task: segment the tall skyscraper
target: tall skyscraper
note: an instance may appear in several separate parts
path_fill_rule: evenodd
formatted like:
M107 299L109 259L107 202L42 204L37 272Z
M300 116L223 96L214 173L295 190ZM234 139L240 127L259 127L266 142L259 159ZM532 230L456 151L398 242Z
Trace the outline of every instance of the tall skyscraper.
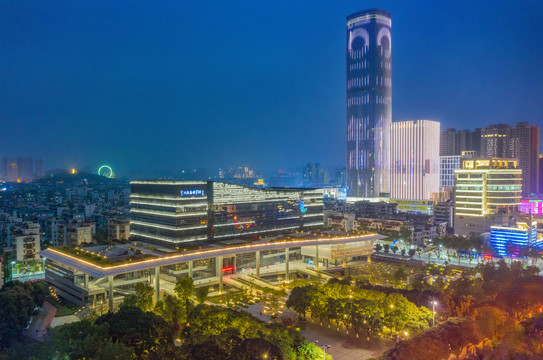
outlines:
M14 158L10 158L4 157L6 158L2 158L2 172L3 178L5 181L14 182L18 180L19 175L17 163Z
M36 162L35 173L36 177L38 177L39 178L44 176L43 164L43 160L41 159L37 159Z
M475 151L478 155L481 150L481 129L475 129L474 131L466 130L457 130L453 128L441 132L440 139L440 156L461 156L464 151Z
M493 124L488 127L481 130L481 157L496 157L507 158L510 154L510 149L511 129L509 125L505 124Z
M30 157L18 157L17 160L18 174L20 179L25 180L29 180L33 178L34 176L33 159Z
M389 192L389 172L390 160L389 145L391 114L391 15L383 10L373 9L356 13L347 17L347 175L347 185L349 195L359 197L377 197L381 194Z
M522 195L525 197L539 192L539 164L538 160L539 152L539 143L540 139L538 127L530 125L527 123L519 123L513 127L506 124L490 125L489 127L482 129L481 141L482 155L488 157L514 158L519 160L519 168L522 169Z
M536 194L540 191L539 186L539 147L540 139L539 128L536 126L532 126L527 123L519 123L511 129L511 142L510 140L511 152L510 157L519 159L519 166L522 170L522 183L523 187L522 192L522 196L529 196L532 194Z
M424 120L395 122L391 126L391 165L390 172L391 198L397 199L420 200L430 200L433 194L439 193L439 179L440 123L436 121Z

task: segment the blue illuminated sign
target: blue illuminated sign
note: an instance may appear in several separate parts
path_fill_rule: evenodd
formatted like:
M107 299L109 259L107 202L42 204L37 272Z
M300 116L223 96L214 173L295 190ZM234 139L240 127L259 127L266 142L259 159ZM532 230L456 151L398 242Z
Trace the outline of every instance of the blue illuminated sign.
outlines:
M307 211L307 207L306 209L304 200L300 200L298 204L299 206L299 208L302 214L305 214Z
M201 197L205 196L205 193L203 189L183 189L185 190L180 190L180 193L181 197L195 197L193 196Z

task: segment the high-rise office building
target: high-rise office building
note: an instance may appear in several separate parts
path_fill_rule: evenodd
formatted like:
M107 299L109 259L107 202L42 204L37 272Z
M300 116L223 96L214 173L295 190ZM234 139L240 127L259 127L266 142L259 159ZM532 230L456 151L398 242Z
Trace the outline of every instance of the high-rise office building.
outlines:
M511 129L509 125L505 124L494 124L481 130L481 157L495 157L506 158L510 157L510 151Z
M487 233L492 225L507 225L512 216L518 212L520 204L522 184L522 171L518 166L518 160L501 158L475 158L462 160L462 169L455 170L455 234L462 235L468 235L472 233Z
M130 235L139 240L175 246L184 243L246 238L262 235L279 234L300 230L320 228L323 224L323 190L306 188L257 188L229 183L208 181L131 181L131 210Z
M430 200L433 194L439 193L439 179L440 123L436 121L425 120L393 122L390 130L391 152L391 162L390 175L391 198L413 200Z
M527 123L519 123L511 129L511 142L510 140L511 152L510 157L519 159L519 166L522 170L522 182L523 188L522 195L526 197L530 196L532 194L536 194L540 191L539 186L539 141L540 143L539 128L536 126L532 126Z
M376 197L389 192L389 168L390 164L389 147L391 116L391 15L383 10L374 9L356 13L347 17L347 172L347 186L349 195L359 197Z

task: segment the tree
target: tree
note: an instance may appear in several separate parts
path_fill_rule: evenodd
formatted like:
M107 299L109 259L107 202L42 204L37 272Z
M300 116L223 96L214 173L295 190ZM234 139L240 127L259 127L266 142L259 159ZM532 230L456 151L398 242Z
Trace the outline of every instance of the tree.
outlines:
M107 237L107 233L104 229L100 228L99 227L96 231L94 238L95 238L96 243L101 244L108 244L110 243Z
M18 281L10 281L0 289L0 349L10 346L18 337L29 321L34 308L43 305L45 297L45 293L43 289L32 283L22 283Z
M171 295L166 295L164 299L162 314L163 318L171 325L173 334L177 334L181 328L180 324L185 318L187 314L187 310L185 304L183 304L183 301Z
M404 247L401 251L401 255L404 256L405 256L406 252L405 248Z
M194 290L194 286L193 279L190 277L178 277L176 281L176 284L174 289L179 299L183 300L188 301L192 295Z
M412 257L416 254L416 250L414 249L409 249L408 254L410 257L410 258L414 258Z
M233 354L235 354L235 358L241 360L271 359L272 360L282 360L283 358L281 351L278 347L269 341L264 339L258 338L247 338L240 344L234 349Z
M398 247L397 246L393 246L392 249L392 251L395 255L398 250Z
M302 315L305 320L306 313L311 303L311 298L310 294L311 286L304 286L302 287L295 287L290 293L286 303L287 307L292 309Z
M412 241L412 231L405 227L400 228L399 237L405 241L407 243L411 243Z
M394 280L398 282L402 281L407 279L407 275L408 275L403 266L401 266L394 272L393 276Z
M390 246L389 244L385 244L384 247L384 251L385 253L389 253Z
M379 243L378 242L375 246L375 248L376 252L380 252L382 249L382 245Z
M199 304L203 304L206 300L209 293L209 288L207 287L201 287L196 289L196 298Z
M152 286L146 282L141 282L134 285L135 297L135 305L141 309L145 311L151 309L153 301L154 290Z
M168 347L174 347L171 328L163 318L150 312L145 312L138 308L134 307L121 307L119 311L115 313L108 313L100 317L95 321L95 325L107 324L107 333L112 342L119 342L133 349L136 355L141 358L144 353L155 352Z

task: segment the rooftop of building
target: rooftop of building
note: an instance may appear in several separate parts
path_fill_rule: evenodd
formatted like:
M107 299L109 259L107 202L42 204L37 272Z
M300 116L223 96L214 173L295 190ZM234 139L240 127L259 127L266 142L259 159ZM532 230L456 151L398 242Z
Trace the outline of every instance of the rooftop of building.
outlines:
M306 191L319 190L322 188L312 187L263 187L246 185L232 182L224 181L209 180L201 181L193 181L153 180L138 180L134 181L131 181L130 184L147 185L205 185L209 183L219 183L232 185L254 189L265 191L265 190L282 191Z
M348 21L364 15L376 14L385 16L391 18L391 14L385 10L377 9L373 8L375 9L369 9L357 12L347 16L346 20Z
M163 247L139 241L126 244L112 245L103 245L83 247L67 247L49 248L40 252L41 256L61 263L97 278L152 268L159 266L171 265L193 260L199 260L223 255L223 256L260 251L283 249L289 247L339 244L381 239L385 236L372 233L349 234L342 232L321 232L309 231L307 232L296 232L288 235L264 237L256 241L234 240L180 247L173 249Z

